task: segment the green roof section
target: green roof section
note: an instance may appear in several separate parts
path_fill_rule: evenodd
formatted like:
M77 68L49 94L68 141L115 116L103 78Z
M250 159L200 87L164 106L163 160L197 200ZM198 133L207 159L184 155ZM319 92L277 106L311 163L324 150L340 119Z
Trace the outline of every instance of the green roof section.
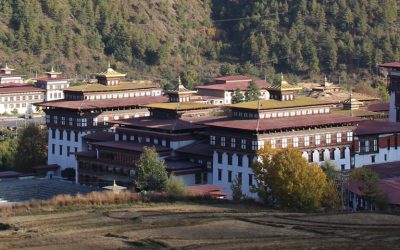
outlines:
M336 114L347 115L357 117L377 116L381 115L381 113L370 111L361 109L358 109L354 110L337 110L331 111Z
M297 98L291 101L282 101L270 99L271 100L262 100L258 101L246 102L230 105L230 107L234 108L247 109L251 109L258 110L256 109L264 110L273 109L286 108L304 106L316 106L323 105L336 104L339 102L331 102L320 100L315 98L307 97L297 97Z
M155 83L151 81L134 81L130 82L121 82L120 84L116 85L112 85L108 86L103 84L97 84L99 83L93 84L88 84L76 86L73 86L65 89L65 91L82 92L98 92L117 91L132 90L148 88L158 88L159 86Z
M209 104L199 103L181 102L183 103L152 103L154 104L145 105L145 107L155 109L175 110L179 111L190 110L203 109L214 108L217 106Z

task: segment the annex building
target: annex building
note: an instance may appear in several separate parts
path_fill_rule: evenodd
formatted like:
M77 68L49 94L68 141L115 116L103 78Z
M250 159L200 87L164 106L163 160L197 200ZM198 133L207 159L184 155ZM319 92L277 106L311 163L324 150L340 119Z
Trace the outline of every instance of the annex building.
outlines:
M31 113L36 112L36 104L42 102L43 102L46 91L33 85L29 84L24 84L22 77L13 73L14 69L10 68L7 64L2 68L0 70L0 114L20 114Z

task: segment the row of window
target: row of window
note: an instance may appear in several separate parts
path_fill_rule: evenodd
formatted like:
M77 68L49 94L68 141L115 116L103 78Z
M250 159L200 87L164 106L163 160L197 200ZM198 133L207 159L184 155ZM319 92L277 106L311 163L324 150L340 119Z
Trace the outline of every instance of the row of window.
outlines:
M68 119L64 116L58 117L60 116L54 115L53 118L53 124L58 125L56 124L60 124L64 126L68 123L68 126L73 126L75 121L77 127L87 127L88 125L88 118L78 118L68 117ZM93 118L93 126L97 126L102 125L107 126L110 119L117 120L124 119L128 119L134 117L139 117L139 114L135 114L134 116L130 116L129 114L124 114L126 115L115 115L112 117L106 117L106 116L98 118ZM51 123L51 117L50 115L46 115L46 123L49 124Z
M333 138L331 137L335 136L335 143L340 143L345 140L342 140L342 133L331 134L329 133L324 135L320 135L320 134L312 136L296 137L276 139L271 139L266 141L266 143L270 144L272 148L286 148L290 146L295 148L301 146L308 147L311 145L315 145L317 146L322 144L322 140L324 140L325 144L330 144L334 143ZM252 150L258 150L264 147L264 141L260 140L259 141L253 140L252 143ZM227 147L228 145L225 135L220 138L220 147ZM346 142L353 142L353 132L346 132ZM240 149L246 149L247 145L246 139L240 139ZM230 138L229 146L232 148L236 148L236 138ZM216 136L210 135L210 145L216 145Z
M319 153L319 161L336 160L337 160L337 158L335 154L335 148L331 149L328 149L330 154L325 156L325 150L320 150ZM233 165L233 154L229 153L225 153L227 154L227 165ZM237 157L237 166L242 167L243 165L243 155L238 154ZM339 157L341 159L345 159L346 155L346 148L339 148L340 152ZM217 156L217 160L218 164L223 164L223 153L218 151ZM311 151L307 153L309 162L313 162L314 160L314 151Z
M274 118L289 117L305 115L320 114L325 114L330 113L330 109L328 108L321 108L317 109L305 109L293 111L277 112L262 113L258 114L254 113L240 112L237 111L233 112L234 117L249 118L251 119L260 117L261 119L268 118Z
M163 139L151 137L146 137L134 135L116 134L117 140L122 141L129 141L141 143L147 143L157 145L161 145L166 147L170 147L170 140Z
M63 85L65 84L61 84L61 86L58 84L51 84L53 85L47 84L46 89L51 90L60 90L64 89L64 87L68 88L69 86L69 84Z
M253 140L252 143L252 150L258 150L264 147L264 141L260 140L261 141L257 141ZM247 147L247 140L245 139L239 139L238 142L240 146L241 149L245 150ZM226 147L228 144L226 140L226 137L222 136L221 138L220 136L220 146L222 147ZM230 138L229 144L231 148L236 148L236 138ZM210 135L210 144L212 145L216 145L216 137L212 135L211 137Z
M377 152L378 150L378 146L377 139L373 139L371 140L367 139L363 139L359 141L360 145L360 149L359 152L364 153L373 152ZM390 143L388 146L388 149L390 149Z
M61 99L62 98L62 94L64 93L50 93L50 99L57 98Z
M66 139L67 141L71 141L72 132L74 135L74 141L77 142L78 142L79 136L78 132L70 131L66 130ZM64 130L59 130L59 138L60 140L64 140ZM51 132L52 130L52 136L51 134L52 139L56 139L56 129L52 129Z
M178 97L180 98L176 97L171 97L171 101L174 102L188 102L190 101L190 97Z
M19 95L15 96L11 96L1 97L1 101L4 102L8 102L29 100L36 100L43 99L43 95Z
M320 150L319 153L319 161L336 160L335 150L337 150L335 148L331 149L328 149L330 154L325 157L325 150ZM346 155L346 148L340 148L340 156L339 154L340 159L345 159ZM314 151L312 151L307 153L308 155L308 160L309 162L313 162L314 161L313 156L314 158Z
M66 153L67 157L68 155L69 157L71 152L76 152L74 153L78 152L78 148L76 147L74 147L74 151L71 151L71 147L69 146L65 147L67 148ZM59 145L58 152L60 156L63 156L63 145ZM51 151L54 156L56 153L56 145L54 144L52 144L52 151Z
M4 105L6 109L9 108L7 109L20 108L25 108L27 107L27 103L18 103L14 104L6 104Z
M242 167L243 165L243 155L237 154L237 166ZM233 154L229 153L227 153L227 160L228 165L233 165ZM217 161L220 164L224 163L223 162L223 154L222 152L218 152L217 155L218 158Z
M135 161L139 158L135 155L131 154L128 154L120 153L116 152L100 151L99 156L100 159L110 160L115 161L121 164L128 164L130 165L135 163Z
M248 174L248 184L249 186L253 186L254 184L254 180L253 182L254 177L253 174ZM230 184L233 180L233 176L232 171L228 170L227 173L227 179ZM239 185L242 185L242 179L243 177L241 172L238 172L236 177L238 181ZM218 169L218 181L222 181L223 175L223 171L222 169Z
M150 96L157 96L161 95L161 91L148 91L144 92L135 92L121 93L115 94L91 95L87 95L83 98L86 100L97 100L108 99L127 98L131 97Z
M119 167L104 165L95 164L83 162L79 162L78 165L79 169L78 172L86 172L108 174L116 174L128 176L134 176L133 171L132 169L121 167Z

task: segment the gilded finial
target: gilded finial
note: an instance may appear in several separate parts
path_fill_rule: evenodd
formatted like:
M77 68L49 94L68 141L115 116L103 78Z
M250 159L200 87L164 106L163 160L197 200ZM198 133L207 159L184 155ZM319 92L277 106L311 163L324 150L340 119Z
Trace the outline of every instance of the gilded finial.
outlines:
M284 77L282 72L281 74L281 82L285 81L284 80Z
M108 68L111 68L111 65L109 60L108 64Z
M54 67L52 65L51 69L51 73L55 72L54 71Z
M113 184L114 187L117 186L116 181L114 179Z
M180 74L178 77L178 84L179 86L182 85L181 78Z

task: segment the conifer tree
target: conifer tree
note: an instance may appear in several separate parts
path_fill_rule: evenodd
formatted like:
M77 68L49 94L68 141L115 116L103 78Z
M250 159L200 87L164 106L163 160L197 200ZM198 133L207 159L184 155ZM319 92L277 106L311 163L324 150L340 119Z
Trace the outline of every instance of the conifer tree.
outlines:
M251 81L249 85L245 94L245 100L248 101L255 101L260 99L261 94L260 90L256 84L256 82L255 81Z
M245 99L245 97L240 90L241 89L236 89L234 93L233 92L232 101L231 101L233 104L243 102Z

